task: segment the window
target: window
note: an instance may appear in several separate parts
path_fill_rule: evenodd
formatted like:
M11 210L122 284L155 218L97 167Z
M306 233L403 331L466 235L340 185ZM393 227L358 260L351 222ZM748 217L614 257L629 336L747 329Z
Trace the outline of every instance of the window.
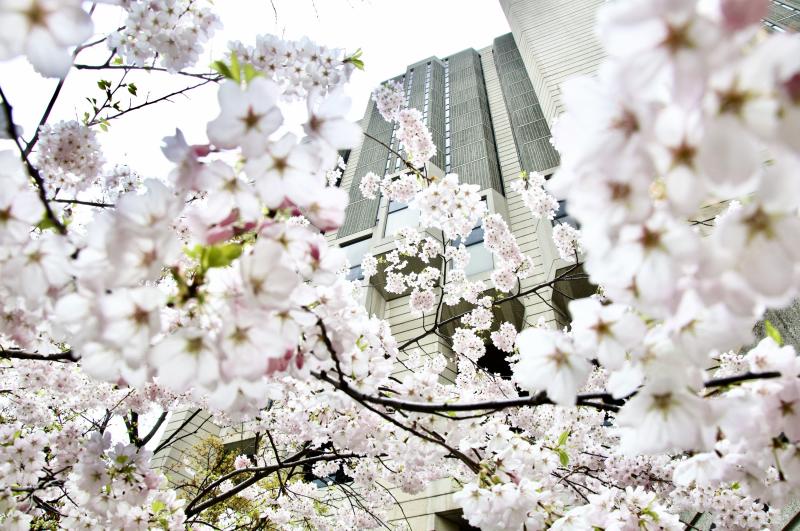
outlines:
M457 246L463 242L470 256L470 260L464 271L468 276L487 271L494 267L492 253L483 245L484 237L484 230L482 226L482 221L479 219L477 224L465 240L458 238L454 240L453 245Z
M418 210L409 208L408 204L396 201L390 201L389 206L384 233L384 237L392 237L397 229L408 226L415 227L419 222L420 214Z
M360 280L364 278L361 267L362 258L369 250L371 243L371 238L367 238L341 246L350 264L350 269L347 275L347 280Z
M557 224L564 223L568 224L576 228L580 228L578 222L568 214L567 207L567 200L558 200L558 208L555 214L554 218L551 222L554 227ZM552 176L552 174L545 176L545 180L549 180Z
M559 200L558 203L559 206L552 221L553 227L557 224L564 223L568 224L576 228L580 228L578 222L568 214L567 208L567 204L566 200Z
M449 65L449 59L445 59L444 68L445 92L445 169L444 167L445 173L450 173L451 169L451 159L450 155L451 151L450 141L450 88Z

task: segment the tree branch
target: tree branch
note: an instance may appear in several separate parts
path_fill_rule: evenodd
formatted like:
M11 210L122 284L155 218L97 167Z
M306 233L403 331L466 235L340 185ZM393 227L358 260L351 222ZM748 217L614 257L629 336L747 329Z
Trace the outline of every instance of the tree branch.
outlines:
M29 360L48 361L61 361L76 362L79 360L71 349L67 351L55 354L46 355L35 353L23 352L25 351L0 349L0 358L11 359Z
M0 97L7 122L8 132L15 143L20 153L22 159L30 176L34 181L36 185L39 198L45 209L46 215L48 219L55 227L60 234L66 234L66 228L57 217L53 211L47 199L44 181L39 172L30 161L28 157L29 149L33 146L34 139L38 138L38 128L34 138L27 148L23 148L19 140L17 133L17 128L13 120L13 108L0 87Z

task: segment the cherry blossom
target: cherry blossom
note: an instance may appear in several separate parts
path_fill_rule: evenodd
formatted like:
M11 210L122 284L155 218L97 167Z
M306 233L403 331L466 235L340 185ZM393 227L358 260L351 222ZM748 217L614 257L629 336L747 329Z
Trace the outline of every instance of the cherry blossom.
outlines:
M0 9L0 59L6 60L22 54L26 55L36 71L47 77L64 77L72 65L72 58L68 48L82 43L92 35L93 25L91 18L81 7L81 0L20 0L6 3Z

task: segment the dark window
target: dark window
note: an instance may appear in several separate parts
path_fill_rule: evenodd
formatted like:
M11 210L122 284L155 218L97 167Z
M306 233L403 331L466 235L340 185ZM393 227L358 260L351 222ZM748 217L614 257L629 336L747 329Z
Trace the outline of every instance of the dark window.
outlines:
M499 376L506 380L511 378L512 372L508 358L511 354L502 351L496 347L490 340L485 343L486 353L482 357L477 360L477 365L489 372Z

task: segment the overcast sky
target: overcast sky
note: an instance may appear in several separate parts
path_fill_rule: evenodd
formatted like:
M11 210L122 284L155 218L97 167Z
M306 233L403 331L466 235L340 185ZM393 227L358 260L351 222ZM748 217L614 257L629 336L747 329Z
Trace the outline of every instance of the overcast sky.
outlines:
M491 44L494 38L510 31L498 0L274 0L275 12L269 0L226 0L214 2L224 26L206 48L206 56L197 64L200 68L225 54L227 41L234 39L253 44L257 34L271 33L291 39L307 36L318 43L353 51L362 47L366 70L354 72L348 91L354 100L350 118L356 120L362 116L371 90L382 81L403 72L406 65L433 55L443 57L470 47L478 49ZM205 124L217 115L216 88L210 84L191 93L190 98L176 97L173 103L161 103L127 115L113 122L108 133L99 132L108 162L128 164L143 176L163 176L169 167L159 148L161 138L181 128L191 143L205 142ZM15 120L22 125L29 138L56 83L36 75L22 57L0 65L0 84L15 108ZM84 97L102 97L96 83L99 79L116 80L118 73L73 70L67 78L64 89L50 120L77 119L90 108ZM182 87L188 77L176 81L167 74L138 72L128 77L138 85L139 97L133 103L141 103L148 93L154 98ZM107 30L123 23L125 16L119 8L100 5L95 14L96 30ZM102 64L109 53L99 46L80 55L78 63ZM300 120L304 115L297 106L286 118ZM129 102L125 94L123 108Z

